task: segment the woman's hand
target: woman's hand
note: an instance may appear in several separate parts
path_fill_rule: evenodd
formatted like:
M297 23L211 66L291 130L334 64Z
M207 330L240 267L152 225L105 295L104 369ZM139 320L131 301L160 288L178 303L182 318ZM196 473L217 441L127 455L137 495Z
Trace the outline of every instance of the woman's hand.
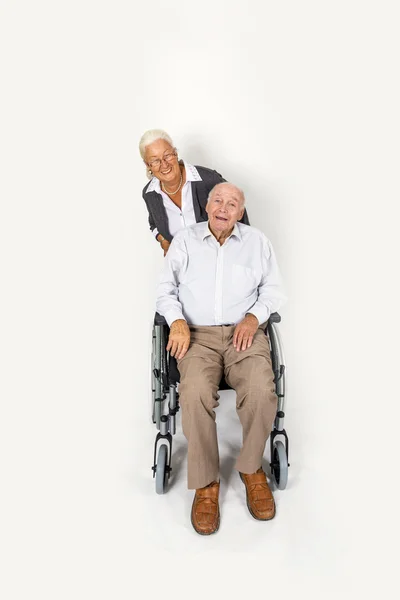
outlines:
M170 246L170 242L164 238L160 243L161 246L164 252L164 257L165 257L167 253Z
M166 239L160 234L157 236L157 240L160 244L164 252L164 258L167 253L170 245L170 242Z

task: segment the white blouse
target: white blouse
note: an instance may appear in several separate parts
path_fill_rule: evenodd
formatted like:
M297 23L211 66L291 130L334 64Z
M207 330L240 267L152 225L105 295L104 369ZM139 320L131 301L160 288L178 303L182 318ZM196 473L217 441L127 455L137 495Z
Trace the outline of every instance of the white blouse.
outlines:
M194 212L192 192L191 181L203 181L195 166L183 161L185 166L186 180L181 193L181 208L175 205L166 193L162 190L159 179L155 177L152 179L146 193L154 191L162 195L163 203L167 214L169 230L173 238L178 231L196 223L195 213ZM155 237L160 233L156 227L152 232Z

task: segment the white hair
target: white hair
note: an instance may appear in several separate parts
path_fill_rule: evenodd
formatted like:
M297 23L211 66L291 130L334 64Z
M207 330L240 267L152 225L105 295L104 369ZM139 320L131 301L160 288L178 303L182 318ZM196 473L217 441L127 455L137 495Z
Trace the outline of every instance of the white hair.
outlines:
M221 182L223 183L216 184L212 189L209 194L207 199L207 203L218 188L222 186L226 186L228 185L235 188L239 193L242 208L244 208L245 204L245 196L243 191L237 186L229 182Z
M161 129L153 129L145 132L142 136L139 143L139 151L142 159L145 160L145 155L146 147L156 141L160 139L164 140L170 144L174 149L174 145L172 139L168 134L168 133ZM151 169L146 166L146 173L148 178L151 179L152 177Z

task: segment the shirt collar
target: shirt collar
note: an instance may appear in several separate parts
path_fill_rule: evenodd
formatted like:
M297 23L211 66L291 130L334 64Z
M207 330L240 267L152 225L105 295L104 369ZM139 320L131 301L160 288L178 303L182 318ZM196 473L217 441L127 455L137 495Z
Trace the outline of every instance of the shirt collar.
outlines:
M202 179L196 167L184 161L186 176L186 182L191 181L189 182L196 181L202 181Z
M209 225L208 221L204 223L203 222L202 238L203 242L205 238L206 238L213 235L209 227ZM240 241L242 241L242 237L237 223L235 223L235 225L231 234L227 239L228 239L233 236L237 237Z
M195 166L190 164L185 161L183 161L185 167L186 177L186 182L203 181L198 171ZM146 193L153 192L161 193L161 188L159 179L157 177L153 177L151 180L146 192Z

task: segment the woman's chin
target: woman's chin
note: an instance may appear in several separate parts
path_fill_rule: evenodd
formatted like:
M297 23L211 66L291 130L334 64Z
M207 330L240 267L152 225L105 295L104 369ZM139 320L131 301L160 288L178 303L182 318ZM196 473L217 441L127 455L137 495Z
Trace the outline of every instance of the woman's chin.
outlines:
M178 175L172 171L170 173L164 174L160 174L159 178L161 182L168 184L174 181L178 178L178 182L179 180L179 173Z

